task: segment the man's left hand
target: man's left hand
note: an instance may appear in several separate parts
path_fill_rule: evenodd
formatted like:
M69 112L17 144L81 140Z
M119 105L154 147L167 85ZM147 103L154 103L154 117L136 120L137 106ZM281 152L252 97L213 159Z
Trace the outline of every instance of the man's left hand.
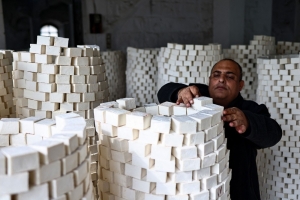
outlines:
M248 121L246 117L243 112L239 109L235 107L233 107L231 108L225 109L223 112L222 120L225 122L229 122L229 126L231 127L235 127L236 131L240 134L241 134L245 133L248 127Z

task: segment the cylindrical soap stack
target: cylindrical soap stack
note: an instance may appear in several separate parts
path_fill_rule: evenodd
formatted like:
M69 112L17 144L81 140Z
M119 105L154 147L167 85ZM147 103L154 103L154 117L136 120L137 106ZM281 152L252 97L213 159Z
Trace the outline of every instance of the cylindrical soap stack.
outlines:
M32 116L51 118L58 114L69 112L73 112L77 113L86 119L93 118L93 114L92 109L101 103L108 100L108 86L105 74L105 69L98 49L85 46L78 48L68 48L68 38L37 36L37 44L31 44L30 48L30 52L14 52L14 66L15 96L17 99L17 116L22 118Z
M49 119L45 119L38 117L30 117L22 119L16 118L2 118L0 121L0 138L1 146L8 146L0 148L0 199L39 199L43 200L54 199L69 199L94 200L93 187L89 172L90 155L87 146L88 141L85 132L85 120L77 114L71 113L56 116L56 120ZM2 143L5 139L6 144Z
M298 54L300 51L300 43L298 42L292 42L282 41L278 41L277 44L276 48L277 54Z
M250 45L231 45L231 49L223 49L224 58L230 58L234 60L240 64L242 68L243 72L243 79L245 82L244 87L241 93L244 98L255 101L256 99L257 80L256 63L256 58L260 56L272 55L275 54L276 49L275 42L275 38L270 36L264 36L256 35L253 40L250 41Z
M158 102L156 94L157 94L156 90L157 86L157 62L156 58L158 54L159 49L139 49L128 47L127 50L127 58L126 81L126 97L135 97L137 105L142 105L153 102Z
M299 66L300 61L299 56L295 57L291 57L279 58L271 57L267 59L258 59L257 62L258 77L257 102L260 103L264 103L268 108L272 118L273 118L280 124L283 131L283 135L281 141L276 145L261 151L258 157L258 173L261 177L260 184L262 199L266 200L283 199L299 199L300 197L299 185L300 187L299 178L300 173L299 168L300 150L299 143L300 129L299 122L300 118L299 99L299 93L300 89L299 82L300 81Z
M125 54L121 51L108 51L104 52L101 52L101 54L104 64L105 62L106 74L109 86L109 101L115 101L116 99L123 98L126 96L126 80L125 73L126 65Z
M92 154L92 163L97 161L97 141L93 118L93 108L97 106L102 102L108 101L108 85L103 62L101 58L99 48L95 46L81 45L76 48L68 48L68 39L59 37L51 37L37 36L37 44L30 44L30 52L14 52L14 84L15 82L14 94L16 98L17 117L22 118L32 116L46 118L53 118L57 115L70 112L76 113L85 118L87 123L86 131L88 138L88 144ZM92 175L93 181L97 180L96 174L96 170L92 170Z
M177 82L185 84L194 83L208 83L208 79L210 71L213 65L218 61L223 58L222 52L220 44L198 45L185 45L172 43L168 43L166 48L161 48L158 59L158 81L158 89L165 84L169 82Z
M211 98L201 97L194 99L193 108L187 108L183 105L179 105L169 102L165 102L159 105L135 108L135 99L131 98L120 99L115 102L110 102L102 104L94 110L97 131L101 140L99 160L101 174L98 185L103 199L133 199L158 200L173 199L188 200L205 199L224 200L229 199L229 183L231 179L231 171L229 167L229 152L226 147L226 140L224 136L223 124L221 118L223 107L213 104Z
M16 109L13 102L13 84L12 73L13 69L12 64L13 57L12 55L12 51L8 50L0 50L0 117L15 117L16 111Z

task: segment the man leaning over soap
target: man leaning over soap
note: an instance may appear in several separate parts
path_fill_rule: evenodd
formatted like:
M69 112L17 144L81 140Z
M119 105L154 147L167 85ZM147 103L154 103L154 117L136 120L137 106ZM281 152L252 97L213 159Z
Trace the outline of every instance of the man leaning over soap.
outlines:
M183 103L189 108L193 102L193 98L201 96L211 97L214 103L224 107L222 119L224 121L225 135L227 139L227 147L230 151L229 166L232 170L232 176L230 184L230 196L232 200L260 200L260 195L256 161L257 149L266 148L273 146L279 142L282 136L282 130L278 123L270 117L267 107L263 104L260 105L253 101L245 100L240 93L244 85L242 78L242 68L238 63L230 59L223 59L215 64L212 68L208 86L203 84L191 84L187 86L183 84L175 83L169 83L161 87L158 93L158 98L160 102L171 101L169 102Z

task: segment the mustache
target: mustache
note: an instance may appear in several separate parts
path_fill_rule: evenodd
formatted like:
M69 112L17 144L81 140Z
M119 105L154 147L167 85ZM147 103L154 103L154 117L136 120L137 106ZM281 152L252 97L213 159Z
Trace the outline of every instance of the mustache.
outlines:
M215 87L216 88L222 88L227 89L226 85L222 83L218 83Z

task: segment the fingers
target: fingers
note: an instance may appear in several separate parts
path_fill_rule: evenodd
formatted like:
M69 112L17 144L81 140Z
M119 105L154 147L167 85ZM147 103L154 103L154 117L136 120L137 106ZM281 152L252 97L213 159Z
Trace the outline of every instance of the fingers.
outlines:
M183 103L188 107L190 107L193 102L193 98L195 97L194 93L195 94L199 96L200 94L198 89L195 85L194 87L190 86L191 87L182 88L184 89L179 90L178 94L178 98L176 102L178 104ZM192 88L194 89L191 89ZM192 90L194 91L191 91Z
M247 130L248 126L248 121L246 117L242 111L240 109L233 107L234 108L229 108L224 110L223 113L222 120L225 122L229 122L229 126L232 127L234 127L238 133L242 134L243 133Z
M191 92L194 97L199 97L200 95L200 93L198 87L194 86L189 86Z
M225 115L237 113L239 111L240 111L238 108L234 107L230 108L228 108L223 111L224 116Z

